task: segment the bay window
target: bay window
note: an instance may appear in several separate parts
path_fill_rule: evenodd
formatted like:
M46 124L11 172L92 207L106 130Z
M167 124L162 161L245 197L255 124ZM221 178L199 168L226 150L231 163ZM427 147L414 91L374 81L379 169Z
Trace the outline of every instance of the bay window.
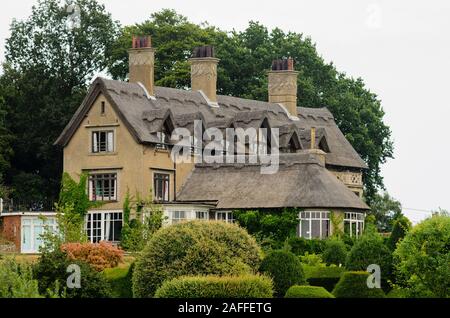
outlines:
M309 239L318 238L320 239L329 237L330 231L330 212L316 211L318 212L301 212L300 215L299 236L305 238Z
M344 216L344 232L350 235L350 237L359 237L362 235L364 228L364 221L365 215L364 213L350 212L346 212Z

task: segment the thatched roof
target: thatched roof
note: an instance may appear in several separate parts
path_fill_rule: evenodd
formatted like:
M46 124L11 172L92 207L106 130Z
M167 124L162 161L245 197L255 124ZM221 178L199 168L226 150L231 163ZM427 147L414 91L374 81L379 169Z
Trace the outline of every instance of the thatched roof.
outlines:
M280 162L279 171L274 174L261 174L261 164L201 164L197 165L177 195L177 202L207 202L216 201L218 209L281 208L286 207L311 208L347 209L365 210L370 209L367 205L324 167L314 155L308 154L296 153L280 155Z
M280 105L272 103L221 95L217 96L219 107L211 107L200 92L160 87L155 88L155 99L148 99L142 87L138 84L97 78L93 83L84 101L55 143L64 147L69 141L99 94L103 93L106 97L134 137L138 143L159 143L156 133L162 126L164 121L169 117L175 127L184 127L193 130L193 120L199 119L203 121L205 128L214 127L224 129L232 126L245 128L250 127L259 128L263 120L267 119L271 128L280 128L280 146L286 146L294 132L298 140L297 144L305 147L309 147L307 136L311 127L316 127L318 132L317 139L325 136L330 152L326 154L326 164L363 169L368 168L350 144L337 126L331 113L325 108L298 108L299 120L293 120Z

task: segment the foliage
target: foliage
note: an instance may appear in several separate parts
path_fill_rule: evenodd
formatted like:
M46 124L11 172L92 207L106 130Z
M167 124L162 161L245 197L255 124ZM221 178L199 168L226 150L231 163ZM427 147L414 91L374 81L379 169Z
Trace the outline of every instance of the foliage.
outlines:
M12 144L14 137L8 129L6 125L6 111L4 103L4 99L1 94L1 89L0 92L0 197L4 197L4 193L2 193L1 186L3 182L3 176L6 171L10 168L11 164L10 160L13 155L13 151Z
M323 262L321 255L315 254L314 253L310 254L307 251L303 256L299 256L301 263L305 265L314 266L325 266L325 264Z
M134 268L134 262L131 265L123 267L108 268L104 270L105 276L109 283L111 287L112 298L132 298L132 275Z
M287 291L285 295L285 298L333 298L335 297L324 288L323 287L311 286L302 286L294 285L296 286L291 286Z
M112 268L118 266L119 263L123 261L123 251L115 246L108 242L103 241L99 243L66 243L61 246L61 250L66 253L70 260L79 260L89 264L91 266L96 270L100 272L107 268Z
M450 297L450 217L437 215L423 221L415 226L406 235L404 239L400 241L394 253L396 276L398 284L408 290L413 296L420 297L424 296L445 297Z
M155 298L271 298L273 293L272 286L272 281L268 277L257 275L246 274L239 276L187 276L175 278L164 282L158 289L155 294Z
M249 233L258 237L260 241L271 241L270 246L277 248L281 248L286 239L295 235L296 231L296 227L298 224L298 209L286 208L281 210L237 210L233 212L235 218L239 224L247 229Z
M397 243L402 240L408 232L411 229L412 225L408 218L402 215L400 215L394 220L393 224L393 228L390 236L387 242L388 246L392 249L390 250L395 250Z
M300 237L292 237L288 239L288 243L291 247L291 251L295 254L300 256L305 254L308 253L321 254L323 251L325 247L326 242L325 240L315 239L307 239Z
M330 215L330 220L333 231L332 232L332 238L341 239L345 234L343 229L340 225L344 224L344 213L337 213L331 210Z
M332 266L312 266L304 265L303 267L307 281L310 285L315 286L320 286L331 292L334 288L337 283L345 269L344 267Z
M33 279L32 270L28 264L24 263L17 263L14 259L8 258L7 259L0 261L0 298L41 298L38 289L38 284L37 280Z
M58 296L63 295L68 298L105 298L110 297L111 293L110 286L103 274L98 272L86 263L80 261L70 260L64 252L59 249L51 251L45 250L41 255L38 262L34 265L33 274L38 283L40 294L49 297L53 295L53 291L58 290ZM75 264L79 266L81 271L81 288L66 288L66 281L70 274L67 271L68 265ZM65 286L60 289L59 286Z
M219 221L190 221L162 228L152 235L147 245L136 262L136 266L133 276L133 293L135 297L152 297L157 288L166 280L185 275L228 275L255 272L260 264L261 251L255 240L243 229L234 224L230 224Z
M334 264L340 266L338 265L345 264L345 263L348 251L347 252L347 247L343 241L342 240L334 239L330 239L326 241L326 245L324 250L322 254L322 258L324 262L328 265Z
M146 199L142 199L138 193L135 200L127 191L123 204L124 218L121 234L121 247L130 252L140 252L145 246L145 244L156 231L162 227L163 223L166 219L163 209L160 205L154 204L151 196ZM134 217L131 219L132 213Z
M305 284L305 278L302 266L297 256L290 252L280 250L276 250L269 253L263 260L260 267L260 272L272 277L274 284L275 294L279 297L283 297L290 286Z
M384 298L385 296L383 291L379 288L369 288L367 285L367 279L369 276L369 272L357 271L343 273L341 278L332 292L336 298Z
M363 237L356 241L355 245L351 248L346 260L346 269L353 271L365 271L370 264L375 264L380 266L382 280L386 280L391 278L392 264L392 256L390 250L383 244L383 240L378 235L364 235Z
M84 173L80 175L78 184L67 172L64 172L62 177L61 186L58 205L60 207L72 207L71 214L74 214L84 218L84 217L90 209L95 208L101 206L101 203L91 201L86 190L87 186L88 175Z
M371 201L371 215L375 216L376 221L375 223L378 231L383 232L391 232L392 230L394 220L400 216L402 212L402 208L401 203L392 197L386 192L382 194L378 193L374 195Z
M407 291L403 289L399 288L394 288L385 296L388 298L409 298L409 295Z
M118 32L118 25L96 0L75 0L70 2L79 6L81 22L79 27L71 28L67 27L68 18L67 1L53 0L40 0L32 7L31 15L23 20L13 20L10 26L11 34L6 41L5 55L6 59L0 79L0 95L5 99L7 128L13 136L15 141L12 145L14 155L11 159L11 168L8 172L6 180L10 186L15 187L14 198L26 199L38 194L33 200L43 201L56 199L58 193L62 168L62 150L52 145L85 97L87 84L91 81L93 75L102 71L106 66L110 48ZM30 180L31 176L34 182L32 187L22 187L21 180Z
M193 48L199 45L214 45L216 49L216 56L221 60L218 67L218 93L226 95L230 95L259 100L268 100L266 71L270 66L273 59L291 56L296 62L295 69L301 73L298 79L298 98L303 107L328 107L335 117L338 125L352 145L370 167L364 174L364 180L366 187L366 197L370 203L378 188L384 187L380 171L381 164L394 155L390 128L383 123L384 112L379 99L365 85L362 79L353 79L338 71L332 63L325 63L311 39L300 34L292 32L284 32L277 27L270 31L266 27L252 20L246 30L240 32L234 31L226 33L207 24L196 25L172 10L163 10L151 15L149 19L143 23L125 27L116 43L111 59L112 63L109 70L115 78L125 79L128 68L127 50L130 46L132 34L150 34L154 45L157 49L155 72L156 84L178 88L185 88L190 86L190 67L187 60Z

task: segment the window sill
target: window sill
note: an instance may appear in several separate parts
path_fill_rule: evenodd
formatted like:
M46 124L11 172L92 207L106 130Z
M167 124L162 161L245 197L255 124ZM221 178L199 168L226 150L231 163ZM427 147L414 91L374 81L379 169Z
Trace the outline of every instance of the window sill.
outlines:
M115 152L105 152L93 153L91 152L87 154L90 156L115 156L119 153Z

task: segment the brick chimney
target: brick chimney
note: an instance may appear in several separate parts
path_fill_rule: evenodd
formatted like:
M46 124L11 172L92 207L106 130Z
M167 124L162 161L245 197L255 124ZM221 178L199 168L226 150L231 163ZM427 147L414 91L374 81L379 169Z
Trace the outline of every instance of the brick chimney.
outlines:
M272 70L268 72L268 84L269 102L282 104L292 116L297 117L297 80L298 72L294 70L294 61L292 58L275 60L272 63Z
M151 36L133 36L132 41L132 47L129 51L129 81L133 83L141 83L145 88L150 96L154 96L154 63L155 59L154 56L155 50L151 46Z
M194 49L192 56L189 60L191 67L191 89L195 91L201 91L213 106L217 104L217 65L220 60L214 57L214 47L210 46L201 46Z

